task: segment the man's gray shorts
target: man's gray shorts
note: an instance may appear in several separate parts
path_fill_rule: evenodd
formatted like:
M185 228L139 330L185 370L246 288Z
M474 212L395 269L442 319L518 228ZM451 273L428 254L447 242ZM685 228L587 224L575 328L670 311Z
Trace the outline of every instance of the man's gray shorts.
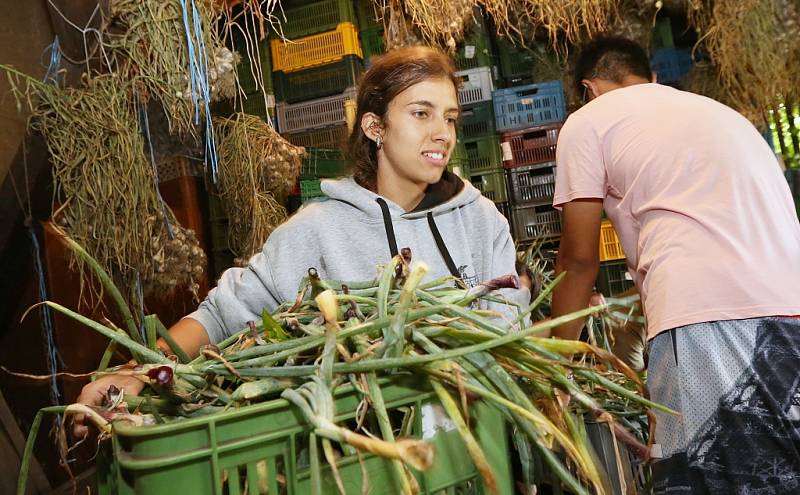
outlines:
M679 417L657 413L656 441L661 447L663 458L653 463L655 494L800 494L800 319L771 317L713 322L683 326L657 335L649 344L648 383L652 399L682 413Z

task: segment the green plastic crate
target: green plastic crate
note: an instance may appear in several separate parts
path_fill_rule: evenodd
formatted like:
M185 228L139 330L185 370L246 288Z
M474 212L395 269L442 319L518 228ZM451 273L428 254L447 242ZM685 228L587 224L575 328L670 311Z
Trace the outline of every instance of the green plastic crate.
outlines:
M384 37L384 31L383 26L376 26L371 28L363 29L359 32L365 62L368 67L370 64L370 58L374 56L379 56L385 52Z
M345 174L347 166L347 162L344 157L342 150L338 149L331 149L310 147L306 149L308 155L303 161L301 171L301 177L306 178L325 178L338 177Z
M495 136L476 138L477 139L464 140L464 144L466 152L468 163L472 174L478 174L502 167L502 153L498 137Z
M284 400L277 400L164 425L134 427L121 424L115 427L109 451L105 448L98 460L98 493L102 495L172 495L182 493L197 495L250 494L262 493L296 495L311 494L311 476L320 476L323 495L338 493L329 468L320 455L319 464L301 460L309 455L307 440L311 430L298 409ZM435 451L434 465L424 473L414 472L423 495L466 493L483 494L487 492L458 432L439 429L429 436ZM514 489L510 470L505 419L500 411L481 402L475 402L470 405L471 422L476 436L496 477L499 493L510 494ZM411 418L413 436L419 438L423 433L421 408L436 401L426 380L405 374L383 383L382 390L390 416ZM363 466L357 455L344 454L336 462L347 493L361 493L363 469L367 471L371 495L395 495L401 492L390 461L368 454L363 455ZM363 396L347 385L336 396L337 422L352 421Z
M508 40L504 38L498 38L497 43L500 72L506 86L512 86L534 83L534 74L536 58L535 52L529 48L513 44Z
M470 176L470 180L475 187L479 189L484 196L497 203L505 203L508 199L506 184L506 178L504 170L502 168L479 174L474 174Z
M469 180L470 176L469 164L467 159L466 152L463 142L458 140L451 154L448 164L448 170L465 179Z
M320 179L305 179L300 181L301 201L304 203L312 199L320 197L324 195L321 189L321 183Z
M360 29L366 29L379 26L383 28L383 23L382 19L383 15L388 15L388 11L382 15L379 11L379 6L372 0L356 0L355 3L356 16Z
M285 38L293 39L336 29L337 25L343 22L357 23L356 14L351 0L322 0L295 7L284 9L286 22L278 9L273 13L280 19L280 26L275 26L272 31L272 36L276 37L281 33Z
M669 48L673 48L675 47L670 18L666 17L657 20L653 29L652 36L652 44L654 49Z
M266 94L266 101L263 93L257 93L245 95L242 100L241 104L243 113L251 115L255 115L264 118L267 116L274 120L275 116L275 97L271 94Z
M339 61L321 66L289 73L279 71L273 72L273 78L275 94L278 101L293 103L342 93L347 88L356 85L360 76L363 72L363 65L360 59L354 55L346 55Z
M288 141L297 146L325 148L335 148L344 149L348 135L348 130L346 124L334 127L319 129L297 133L283 135Z
M488 35L484 32L479 30L467 37L464 42L458 45L454 60L456 66L458 71L473 69L480 67L491 67L497 64L492 50Z
M469 139L496 136L494 107L492 101L487 101L463 106L461 111L460 130L460 134L463 139Z

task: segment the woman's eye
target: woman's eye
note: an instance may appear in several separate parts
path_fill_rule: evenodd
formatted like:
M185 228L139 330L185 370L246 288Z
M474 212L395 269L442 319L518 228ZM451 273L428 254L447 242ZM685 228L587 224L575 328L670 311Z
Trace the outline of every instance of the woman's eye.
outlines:
M455 125L457 121L457 119L452 117L445 118L448 123L449 124L453 124Z
M427 112L423 111L414 111L413 114L416 118L426 118L427 116Z

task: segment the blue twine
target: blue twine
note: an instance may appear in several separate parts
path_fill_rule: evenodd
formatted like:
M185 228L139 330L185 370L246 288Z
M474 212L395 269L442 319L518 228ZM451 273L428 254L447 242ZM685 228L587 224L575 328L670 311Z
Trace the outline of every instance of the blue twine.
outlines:
M167 206L161 195L159 188L159 177L158 170L154 154L154 149L152 143L149 126L149 121L145 105L140 103L139 108L141 124L148 145L150 160L154 175L154 186L158 197L169 239L172 240L174 237L173 229L169 217L167 210Z
M41 304L40 308L44 335L47 347L47 363L50 376L50 398L54 405L58 405L61 397L58 387L56 376L59 366L64 367L63 360L58 352L54 339L53 324L52 314L48 305ZM30 225L28 229L32 244L32 251L37 281L40 302L48 300L47 290L45 280L42 260L41 247L39 242L33 225Z
M199 12L193 0L189 0L191 7L191 25L189 17L189 5L186 0L181 1L183 19L187 42L190 88L195 115L195 124L199 126L201 106L205 117L205 155L207 163L210 162L212 180L215 184L217 180L218 162L210 109L211 103L209 78L208 77L208 57L203 35L202 24Z
M56 77L60 66L61 58L60 44L59 41L58 36L55 36L54 41L43 50L42 55L49 49L50 51L50 61L45 74L43 78L43 82L51 81L55 85L57 86L57 79Z

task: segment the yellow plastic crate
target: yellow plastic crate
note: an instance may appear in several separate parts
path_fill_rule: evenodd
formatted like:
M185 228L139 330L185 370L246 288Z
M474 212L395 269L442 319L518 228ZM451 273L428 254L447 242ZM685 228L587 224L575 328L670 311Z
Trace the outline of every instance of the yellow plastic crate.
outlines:
M349 22L338 23L336 30L287 41L276 39L271 40L271 50L273 67L274 71L292 72L310 68L338 61L347 55L355 55L363 60L363 55L358 36L358 31L354 24Z
M601 226L599 248L600 262L606 261L624 259L625 255L618 236L611 223L609 220L603 220Z

